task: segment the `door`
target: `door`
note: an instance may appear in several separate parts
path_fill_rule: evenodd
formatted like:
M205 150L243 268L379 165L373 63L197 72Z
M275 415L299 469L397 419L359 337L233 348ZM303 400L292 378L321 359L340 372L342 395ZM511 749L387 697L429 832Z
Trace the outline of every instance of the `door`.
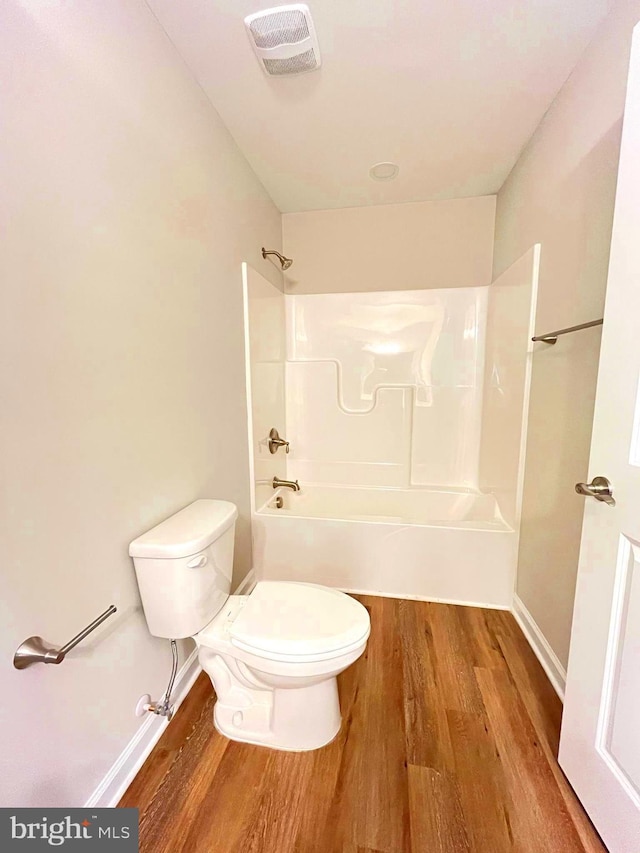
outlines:
M611 481L615 507L593 497L586 497L575 609L559 759L563 769L611 853L640 853L640 24L634 33L624 120L590 464L591 483L598 475ZM595 491L604 484L595 482Z

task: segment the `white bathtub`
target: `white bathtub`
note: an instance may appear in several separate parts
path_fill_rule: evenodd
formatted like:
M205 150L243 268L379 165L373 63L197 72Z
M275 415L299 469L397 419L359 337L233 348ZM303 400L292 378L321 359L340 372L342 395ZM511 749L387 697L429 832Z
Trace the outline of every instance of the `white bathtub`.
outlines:
M312 582L356 592L498 607L509 607L512 600L517 542L515 532L502 520L494 496L462 491L344 487L318 485L306 487L298 494L284 488L274 492L253 516L254 564L258 578ZM279 509L275 506L278 496L285 504Z

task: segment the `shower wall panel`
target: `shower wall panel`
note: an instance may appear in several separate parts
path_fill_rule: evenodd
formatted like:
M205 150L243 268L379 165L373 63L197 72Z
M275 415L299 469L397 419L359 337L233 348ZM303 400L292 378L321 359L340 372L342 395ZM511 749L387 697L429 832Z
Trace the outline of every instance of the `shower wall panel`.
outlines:
M288 463L289 474L306 482L401 487L413 484L477 488L482 396L487 287L286 296L287 361L286 372L287 431L293 447Z
M540 255L540 245L536 244L491 284L488 290L487 339L485 362L485 384L481 439L480 468L480 485L483 491L494 493L504 518L514 529L519 530L524 474L524 466L533 352L537 346L530 339L534 335ZM547 344L537 344L543 358Z
M272 491L270 483L273 476L286 477L286 459L282 449L275 455L270 454L268 447L268 436L271 428L276 427L282 435L286 435L285 410L285 306L283 293L246 263L243 267L245 294L245 325L246 359L250 437L252 449L254 501L263 502Z

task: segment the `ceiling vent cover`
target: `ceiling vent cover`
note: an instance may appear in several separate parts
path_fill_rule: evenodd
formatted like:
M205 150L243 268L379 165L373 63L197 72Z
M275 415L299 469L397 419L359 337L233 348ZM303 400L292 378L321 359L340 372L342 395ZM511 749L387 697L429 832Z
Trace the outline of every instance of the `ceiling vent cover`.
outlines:
M309 8L303 4L294 4L269 9L247 16L244 20L255 52L265 73L274 76L303 73L314 70L320 66L321 62L318 42Z

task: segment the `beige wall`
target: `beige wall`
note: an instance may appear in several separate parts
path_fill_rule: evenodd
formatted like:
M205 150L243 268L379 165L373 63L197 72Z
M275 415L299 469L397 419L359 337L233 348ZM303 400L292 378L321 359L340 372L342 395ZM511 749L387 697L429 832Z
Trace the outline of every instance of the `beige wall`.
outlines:
M494 268L495 278L537 241L542 244L536 329L540 333L602 317L611 231L620 136L632 26L640 19L640 0L626 0L617 4L564 86L498 195ZM554 348L541 343L534 354L517 592L563 664L567 659L583 509L583 501L574 494L574 483L598 472L587 472L600 336L597 328L562 337Z
M283 241L286 253L295 263L285 275L287 293L349 292L478 286L490 284L494 233L495 195L474 198L283 214Z
M132 712L141 693L162 694L169 674L169 644L149 636L141 613L133 569L126 550L131 539L187 503L204 496L231 499L241 507L236 580L250 565L248 456L244 383L241 262L247 260L278 284L279 274L259 257L260 245L280 245L280 216L145 4L136 0L110 0L106 3L42 3L35 0L5 0L0 9L2 148L0 254L2 284L1 375L2 591L0 611L0 666L2 670L0 806L82 805L141 723ZM32 633L63 643L113 601L120 612L62 665L16 672L10 664L15 647Z

